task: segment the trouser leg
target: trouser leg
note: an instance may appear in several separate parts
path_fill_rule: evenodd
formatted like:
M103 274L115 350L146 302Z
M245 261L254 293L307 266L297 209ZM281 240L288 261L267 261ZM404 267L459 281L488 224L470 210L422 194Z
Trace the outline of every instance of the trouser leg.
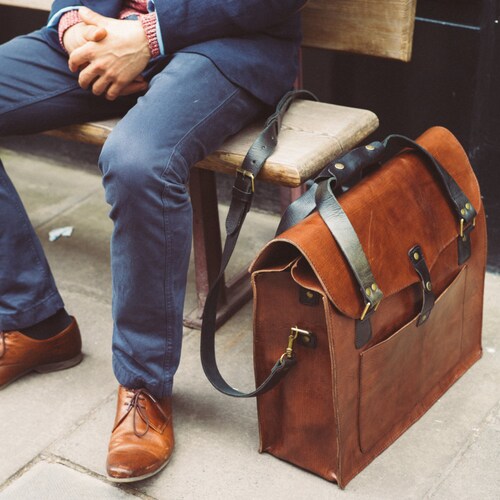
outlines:
M228 136L234 134L264 110L261 102L227 80L207 58L194 54L177 54L164 70L153 79L148 91L117 126L104 146L100 161L107 200L112 207L110 215L114 222L111 251L112 259L114 332L113 341L113 367L118 380L124 386L133 388L144 387L160 398L171 394L173 377L179 362L182 337L182 315L191 242L192 217L187 184L191 166L221 145Z
M130 105L128 100L113 104L95 97L89 92L81 90L74 76L67 67L67 56L61 51L56 50L47 45L43 30L13 40L0 46L0 136L32 133L72 123L109 116L125 109ZM27 216L21 201L4 168L0 167L0 330L20 329L37 323L52 315L63 306L41 246Z

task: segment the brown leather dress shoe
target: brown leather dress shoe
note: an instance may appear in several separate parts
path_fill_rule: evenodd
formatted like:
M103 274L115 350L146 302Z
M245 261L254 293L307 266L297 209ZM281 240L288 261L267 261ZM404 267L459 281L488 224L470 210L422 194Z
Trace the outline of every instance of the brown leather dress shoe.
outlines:
M20 377L32 371L46 373L71 367L77 364L82 360L80 332L76 321L73 317L71 324L65 329L55 336L45 340L39 340L33 339L17 331L0 332L0 390Z
M109 481L118 482L129 482L142 480L154 475L166 466L172 454L174 446L174 438L172 422L171 398L156 399L144 389L130 389L120 386L118 392L117 412L114 426L110 440L106 467Z

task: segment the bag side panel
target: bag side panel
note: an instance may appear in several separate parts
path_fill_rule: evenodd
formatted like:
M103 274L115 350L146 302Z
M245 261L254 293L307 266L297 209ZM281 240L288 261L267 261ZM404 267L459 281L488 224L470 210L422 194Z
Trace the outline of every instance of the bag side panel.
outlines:
M260 450L313 472L330 481L337 481L338 451L335 410L333 401L331 360L322 300L313 306L302 304L299 299L300 288L291 276L290 271L281 272L262 272L253 274L254 298L254 362L257 385L263 381L276 361L285 352L291 327L295 326L313 332L317 340L317 348L307 348L296 342L294 346L297 363L287 374L284 380L270 391L257 398L260 439Z

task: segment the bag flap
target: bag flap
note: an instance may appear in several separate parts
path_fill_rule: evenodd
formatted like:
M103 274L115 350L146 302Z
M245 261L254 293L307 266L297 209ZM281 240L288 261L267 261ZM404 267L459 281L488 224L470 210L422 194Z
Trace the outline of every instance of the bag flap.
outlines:
M460 230L456 217L449 204L447 196L436 175L423 161L417 153L408 151L398 155L370 174L338 199L356 231L378 285L386 298L420 280L408 258L408 251L417 244L421 246L427 265L431 269L442 251L457 238ZM302 254L315 273L330 299L340 311L352 318L360 318L364 308L364 303L356 281L348 264L339 247L318 213L314 213L307 218L283 233L264 247L251 266L250 271L257 272L266 267L275 254L287 255L287 260ZM433 127L423 134L417 142L429 151L450 174L467 196L478 213L483 209L478 184L465 152L455 137L447 130L441 127ZM458 257L452 265L458 267Z

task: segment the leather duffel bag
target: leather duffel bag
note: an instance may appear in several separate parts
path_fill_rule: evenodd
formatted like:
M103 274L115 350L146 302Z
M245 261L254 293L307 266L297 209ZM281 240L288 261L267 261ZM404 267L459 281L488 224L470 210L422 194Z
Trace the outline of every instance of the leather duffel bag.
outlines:
M481 326L486 254L485 216L477 181L466 155L456 138L444 128L436 127L427 131L415 142L398 135L357 149L328 165L301 201L290 207L280 225L279 235L264 248L251 266L254 301L254 358L257 390L245 395L226 384L215 365L211 313L207 312L202 337L202 361L206 374L217 389L238 398L257 395L261 450L344 486L411 425L481 356ZM347 190L345 186L363 171L363 178Z

